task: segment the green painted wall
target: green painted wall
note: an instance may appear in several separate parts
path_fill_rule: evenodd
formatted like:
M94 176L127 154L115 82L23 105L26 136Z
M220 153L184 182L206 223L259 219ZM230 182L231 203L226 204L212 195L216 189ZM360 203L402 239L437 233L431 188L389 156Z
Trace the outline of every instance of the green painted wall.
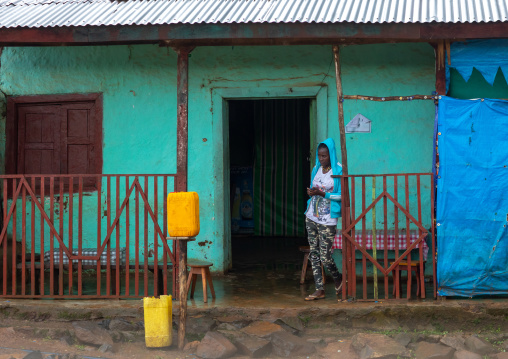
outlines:
M176 55L172 50L150 45L133 46L18 48L5 48L1 57L0 80L1 127L5 127L5 95L104 92L104 173L172 173L176 171ZM227 112L224 108L224 98L251 97L297 96L300 88L303 97L317 96L317 136L339 138L333 59L330 46L279 46L275 47L199 47L190 56L189 87L189 189L200 194L201 233L196 242L190 245L190 257L204 257L213 262L216 272L226 269L230 260L224 205L229 195L224 192L224 149L228 149L223 137ZM346 123L359 112L373 121L372 134L347 135L349 165L351 174L413 172L431 172L434 107L432 101L420 101L383 103L347 100L344 104ZM386 44L344 47L342 51L344 93L379 96L429 94L434 90L434 51L428 44ZM0 158L3 162L5 137L0 144ZM424 206L428 206L429 200L424 198Z
M349 174L418 173L432 171L432 138L434 115L434 105L432 101L407 101L381 102L354 100L346 100L344 104L345 124L357 114L361 113L372 121L372 134L346 134ZM383 45L353 46L344 48L342 58L343 90L345 94L355 95L386 96L422 94L431 94L434 89L434 54L428 44L400 44L398 45ZM423 216L423 223L426 228L430 228L430 177L424 177L421 184ZM417 206L416 191L416 178L410 178L410 202L411 214ZM384 228L383 205L382 200L376 207L376 228L378 232ZM356 217L361 214L361 180L356 180ZM335 114L331 112L330 131L337 139L339 129ZM405 203L403 178L398 178L399 203ZM366 181L366 201L372 200L372 179ZM388 201L388 227L393 228L393 206ZM382 181L379 177L376 181L376 196L383 191ZM406 228L405 218L399 211L399 228ZM372 211L367 214L366 227L372 228ZM388 177L387 184L389 192L393 194L393 179ZM432 273L432 268L427 266L427 273ZM337 262L341 262L340 255L336 254ZM335 107L336 101L331 100L331 106ZM412 230L417 228L411 224ZM382 251L377 257L383 256Z
M175 62L175 53L153 46L142 47L120 46L106 47L8 48L3 51L0 78L3 95L25 95L102 92L104 97L103 128L103 173L176 173L176 158L173 154L176 140L176 107L175 73L166 69ZM97 193L84 197L83 207L84 215L83 231L84 248L97 246ZM66 195L63 208L55 204L55 212L64 215L55 214L57 231L60 217L64 222L64 238L68 238L69 224L68 219L70 203ZM104 201L106 182L102 181L103 197L101 212L102 231L101 236L105 237L107 229L106 205ZM74 220L73 227L74 243L77 243L78 223ZM78 213L78 201L75 195L72 203L74 215ZM46 251L49 249L49 230L46 225L45 232ZM150 249L153 249L153 227L149 226ZM40 232L39 212L36 212L36 231ZM160 193L159 198L159 217L162 218L162 197ZM134 217L131 216L131 239L134 229ZM116 234L111 239L115 248ZM2 116L2 126L5 126L5 116ZM2 138L2 149L5 143L5 134ZM111 213L115 212L114 200ZM40 251L38 242L35 250ZM114 181L111 188L115 191ZM131 203L131 215L134 207ZM18 215L18 227L21 220ZM18 240L21 233L18 228ZM46 208L50 207L47 199Z

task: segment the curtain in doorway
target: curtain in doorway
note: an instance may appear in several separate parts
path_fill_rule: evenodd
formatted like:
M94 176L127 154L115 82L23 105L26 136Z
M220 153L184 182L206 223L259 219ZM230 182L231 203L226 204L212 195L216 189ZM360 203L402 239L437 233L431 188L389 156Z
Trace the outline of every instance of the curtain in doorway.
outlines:
M286 100L273 100L257 101L254 110L254 115L256 147L254 169L254 205L255 235L266 236L305 236L304 214L307 199L306 190L309 184L310 166L308 158L310 142L309 124L310 100L306 99Z

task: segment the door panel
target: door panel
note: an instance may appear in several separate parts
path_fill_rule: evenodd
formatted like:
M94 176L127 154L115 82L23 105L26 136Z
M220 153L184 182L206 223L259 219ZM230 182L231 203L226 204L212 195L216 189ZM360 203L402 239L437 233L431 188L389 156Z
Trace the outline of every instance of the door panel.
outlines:
M62 171L69 174L84 174L92 172L93 165L92 150L94 143L94 123L92 117L94 106L94 102L84 102L80 103L62 104L65 117L62 126L62 130L65 134L61 141L62 157Z
M88 173L89 165L89 153L87 145L68 145L67 150L67 158L68 164L67 162L68 173L73 174L84 174Z
M45 106L24 106L19 108L18 113L18 173L33 174L43 174L60 173L60 150L59 146L61 135L60 123L62 114L60 106L49 105Z

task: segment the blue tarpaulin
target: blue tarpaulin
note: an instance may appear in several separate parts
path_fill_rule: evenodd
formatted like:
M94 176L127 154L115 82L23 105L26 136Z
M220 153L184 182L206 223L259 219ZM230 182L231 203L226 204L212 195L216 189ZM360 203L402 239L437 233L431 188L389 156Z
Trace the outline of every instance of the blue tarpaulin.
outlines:
M468 100L460 100L442 96L439 102L438 120L440 165L438 183L437 212L438 254L437 260L438 294L442 296L468 296L508 294L508 101L488 99Z
M464 42L455 42L450 45L450 54L451 64L446 66L446 73L447 84L448 86L450 77L449 68L455 68L467 82L471 76L474 68L478 70L489 84L493 85L498 70L501 69L508 83L508 40L504 39L491 39L489 40L475 40Z

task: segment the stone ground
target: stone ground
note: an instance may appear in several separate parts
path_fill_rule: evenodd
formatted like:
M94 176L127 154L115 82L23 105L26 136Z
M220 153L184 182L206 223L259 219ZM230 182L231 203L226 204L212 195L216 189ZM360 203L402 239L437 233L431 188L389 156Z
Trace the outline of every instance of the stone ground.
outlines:
M200 309L190 308L187 325L186 350L178 351L174 346L163 349L147 349L144 344L144 328L142 306L139 301L0 301L0 359L21 358L112 358L148 358L152 359L173 358L247 358L251 357L272 358L280 357L299 358L349 358L353 359L380 358L446 358L463 359L508 358L508 301L425 301L370 303L338 303L334 308L322 307L319 302L302 304L300 308L287 308L271 305L261 308L232 307L222 308L215 306ZM175 305L173 318L174 334L173 342L176 343L176 327L179 311Z
M280 251L265 263L248 262L252 256L251 247L241 262L245 268L235 269L225 276L213 278L217 298L205 304L199 282L194 299L188 301L187 346L186 351L179 351L173 346L163 349L147 349L144 344L143 303L139 300L24 300L0 299L0 359L21 358L63 358L67 359L90 358L146 358L150 359L217 358L223 357L240 358L258 357L265 358L281 357L319 359L414 358L445 358L464 359L507 358L508 340L508 301L504 299L434 300L432 283L426 285L427 298L423 300L373 300L365 302L337 302L332 281L327 282L325 299L306 303L303 298L314 291L310 277L304 285L299 285L300 268L294 265L301 262L301 256L294 244L289 243L296 252L292 258L281 258ZM173 327L175 332L179 313L178 303L173 302ZM381 297L386 295L380 287ZM178 342L174 333L173 343ZM391 287L386 290L391 296Z

